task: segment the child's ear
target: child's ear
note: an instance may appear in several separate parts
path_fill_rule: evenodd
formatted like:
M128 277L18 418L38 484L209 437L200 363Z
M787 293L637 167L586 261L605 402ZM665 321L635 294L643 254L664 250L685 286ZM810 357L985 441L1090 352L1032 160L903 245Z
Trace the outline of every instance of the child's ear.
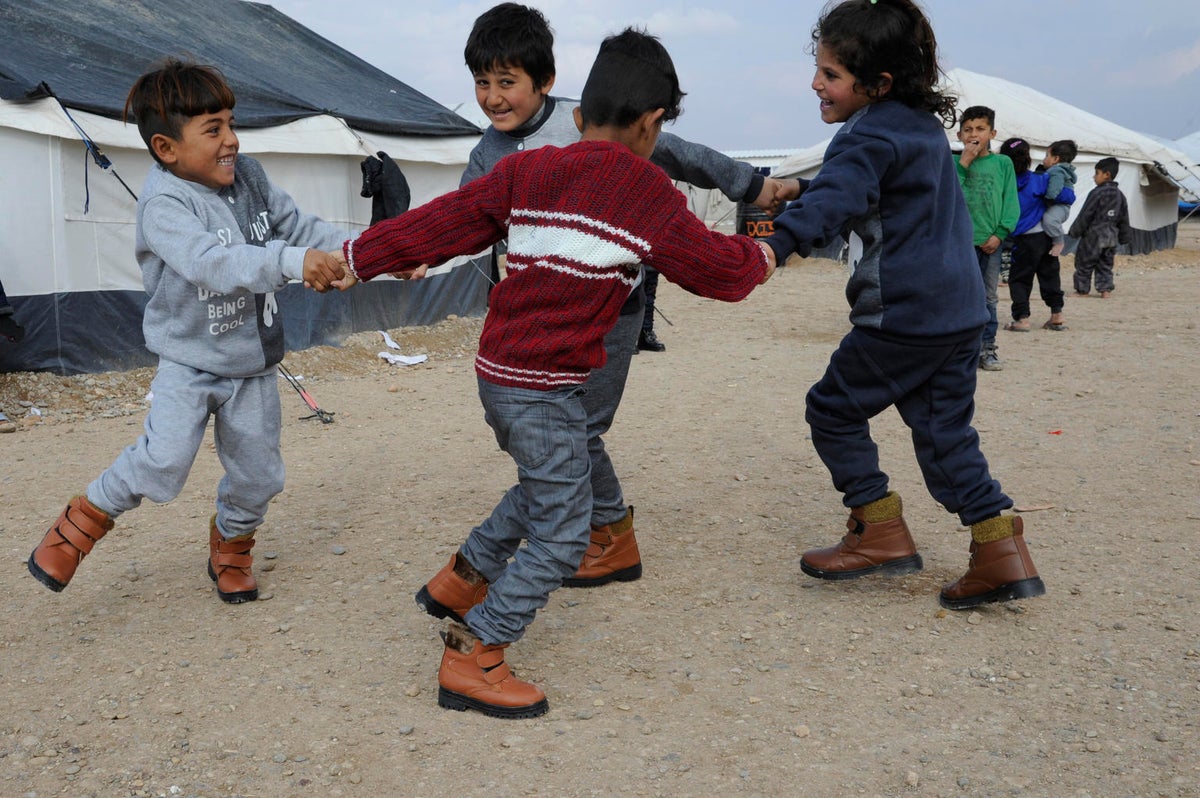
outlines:
M658 108L647 112L643 116L643 122L647 128L652 128L660 124L663 116L665 115L665 108Z
M582 133L584 128L583 119L581 109L579 106L575 106L573 113L574 120L578 130Z
M873 98L882 98L889 92L893 85L893 78L891 73L884 72L879 75L879 83L876 89L872 93Z
M177 155L175 151L175 140L163 134L154 134L151 139L150 144L151 149L161 163L174 164L177 160Z
M556 76L552 74L545 82L542 86L537 87L537 91L544 96L549 94L555 82Z

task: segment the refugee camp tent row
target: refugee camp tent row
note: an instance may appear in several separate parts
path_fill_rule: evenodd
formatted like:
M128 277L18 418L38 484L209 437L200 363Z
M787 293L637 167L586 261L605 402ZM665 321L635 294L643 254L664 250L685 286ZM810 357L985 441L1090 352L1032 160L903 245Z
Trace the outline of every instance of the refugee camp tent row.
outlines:
M383 151L399 166L415 206L455 187L480 131L470 122L266 5L238 0L95 0L68 4L55 0L0 0L0 28L5 31L0 63L0 244L7 254L0 276L27 336L19 346L0 346L0 371L50 370L65 374L129 368L154 363L142 339L141 318L145 297L134 251L136 196L152 163L135 125L120 121L126 96L136 77L165 56L184 56L220 67L236 92L240 151L261 160L270 179L292 195L300 208L356 233L370 224L373 200L362 196L364 159ZM484 312L490 263L486 254L445 264L424 281L377 280L347 292L319 295L295 283L277 295L290 350L338 342L353 332L432 323L450 314L469 315Z

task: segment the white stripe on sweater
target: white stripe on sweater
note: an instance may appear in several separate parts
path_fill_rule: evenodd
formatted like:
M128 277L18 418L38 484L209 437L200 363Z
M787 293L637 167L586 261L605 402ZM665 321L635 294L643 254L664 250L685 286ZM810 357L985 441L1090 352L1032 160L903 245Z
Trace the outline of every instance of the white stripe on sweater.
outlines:
M477 368L486 373L497 378L509 381L525 383L531 385L540 385L554 387L584 383L591 372L554 372L538 370L521 369L496 363L477 354L476 361Z
M514 209L510 216L510 225L514 223L521 224L521 218L528 218L533 220L533 226L546 226L538 220L553 222L567 222L595 229L611 238L625 239L632 247L639 249L644 253L650 250L650 243L626 230L602 221L578 214L550 211L542 211L534 209Z

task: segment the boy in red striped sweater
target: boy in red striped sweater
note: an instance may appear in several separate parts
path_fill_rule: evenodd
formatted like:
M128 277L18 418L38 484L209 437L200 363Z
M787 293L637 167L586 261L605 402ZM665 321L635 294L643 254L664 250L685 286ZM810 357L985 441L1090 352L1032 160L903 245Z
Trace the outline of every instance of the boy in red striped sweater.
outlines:
M591 495L586 412L580 398L590 371L605 364L604 339L637 281L639 263L653 266L678 285L701 296L732 302L741 300L774 271L772 251L747 237L712 233L692 212L665 172L648 161L663 122L678 116L682 95L670 56L655 37L629 29L603 42L575 113L583 139L565 148L547 146L505 157L489 174L401 216L373 226L343 248L348 267L359 280L441 262L508 238L507 278L493 288L476 359L477 382L485 416L499 444L516 461L519 479L484 522L474 529L452 561L424 587L423 606L435 615L452 619L439 674L439 705L506 718L535 717L549 709L543 690L512 675L504 662L504 648L521 637L551 593L577 570L590 538Z

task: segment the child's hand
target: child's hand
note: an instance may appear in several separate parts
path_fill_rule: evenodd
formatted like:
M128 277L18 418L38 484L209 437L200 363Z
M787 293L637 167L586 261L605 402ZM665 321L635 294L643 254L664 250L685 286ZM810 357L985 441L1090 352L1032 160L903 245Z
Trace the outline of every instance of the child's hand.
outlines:
M988 144L981 140L969 140L964 143L963 151L960 157L960 162L964 168L966 167L977 158L988 152Z
M429 268L428 264L423 264L413 269L403 271L391 272L392 276L398 279L404 280L417 279L423 279L426 275Z
M324 293L336 281L342 279L344 272L344 265L331 253L313 249L308 249L305 254L303 265L303 277L305 287Z
M765 243L760 241L759 245L763 250L767 260L767 268L760 284L767 282L773 274L776 268L776 258L773 249Z
M356 285L359 281L347 264L342 250L335 250L328 253L338 264L342 273L340 277L331 283L331 287L336 288L340 291L344 291Z

